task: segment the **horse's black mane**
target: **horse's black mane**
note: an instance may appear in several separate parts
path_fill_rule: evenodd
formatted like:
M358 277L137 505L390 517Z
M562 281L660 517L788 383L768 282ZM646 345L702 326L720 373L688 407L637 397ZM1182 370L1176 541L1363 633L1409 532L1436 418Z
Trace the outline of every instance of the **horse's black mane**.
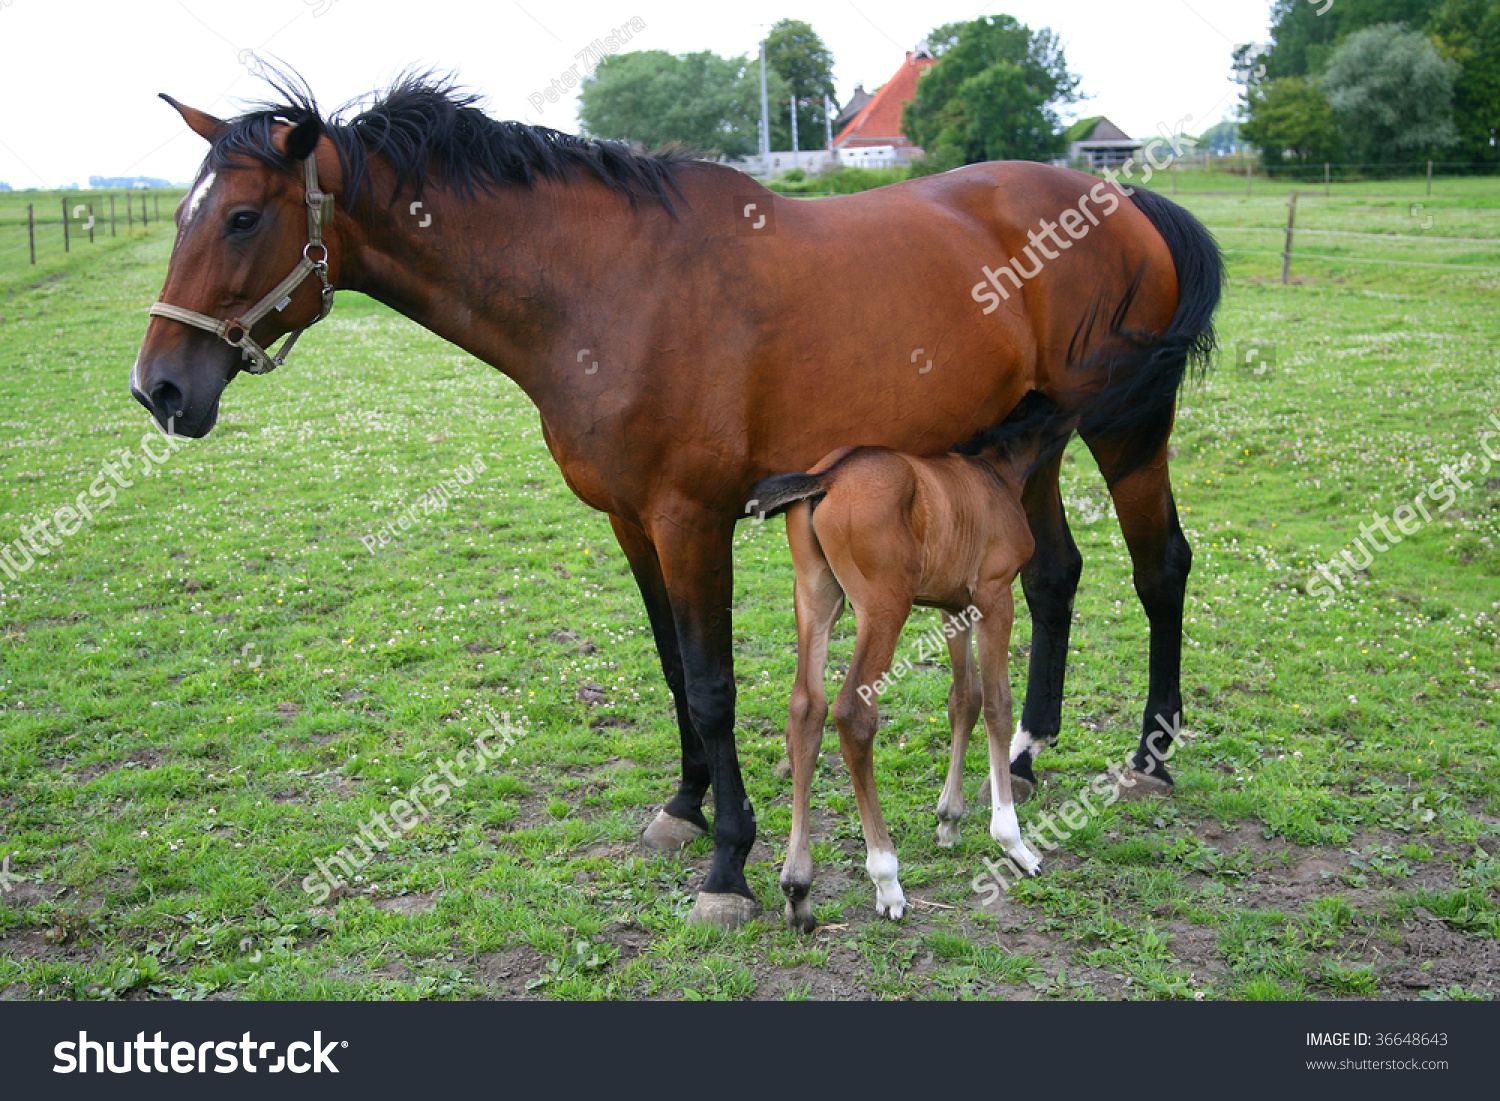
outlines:
M263 64L267 81L286 102L265 101L230 122L214 141L206 164L215 170L247 158L284 170L297 167L271 144L274 124L318 118L338 152L344 177L345 201L352 206L362 195L372 199L368 166L369 156L381 155L393 166L397 180L389 201L394 204L408 188L419 199L426 184L437 182L465 195L506 183L531 187L539 179L564 179L585 170L631 201L650 198L671 210L677 168L697 159L685 150L643 154L620 142L585 139L540 126L492 119L476 106L481 97L457 87L452 78L425 71L405 73L354 116L345 117L360 101L323 116L306 82L297 73Z

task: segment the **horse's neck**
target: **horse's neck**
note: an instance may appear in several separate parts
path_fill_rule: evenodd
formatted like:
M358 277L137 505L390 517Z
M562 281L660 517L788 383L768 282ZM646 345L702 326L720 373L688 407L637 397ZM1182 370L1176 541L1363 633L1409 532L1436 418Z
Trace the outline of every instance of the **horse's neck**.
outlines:
M360 238L342 284L367 294L509 375L529 393L545 381L535 373L545 368L546 351L567 323L565 308L576 296L560 294L581 279L579 261L594 250L583 247L584 218L570 219L565 187L554 187L551 192L503 186L465 198L452 193L433 193L413 212L409 195L387 208L373 203L360 214ZM382 181L375 182L376 194L388 194ZM599 233L597 221L589 232Z

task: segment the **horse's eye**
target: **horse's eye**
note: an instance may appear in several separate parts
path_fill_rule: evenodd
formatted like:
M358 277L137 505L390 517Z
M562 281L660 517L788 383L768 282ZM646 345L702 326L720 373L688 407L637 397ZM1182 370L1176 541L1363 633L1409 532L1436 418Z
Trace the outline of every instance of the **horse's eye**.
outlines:
M242 232L250 230L258 223L259 215L253 211L240 211L231 216L229 223L230 231Z

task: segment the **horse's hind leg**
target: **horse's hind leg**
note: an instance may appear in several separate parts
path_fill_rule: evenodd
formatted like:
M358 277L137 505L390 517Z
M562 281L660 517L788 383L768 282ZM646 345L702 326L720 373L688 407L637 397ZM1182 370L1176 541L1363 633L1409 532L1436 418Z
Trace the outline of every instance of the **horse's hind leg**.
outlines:
M1082 571L1082 559L1067 524L1058 482L1063 455L1061 450L1031 476L1022 495L1036 549L1022 571L1022 585L1032 620L1032 633L1029 671L1022 717L1010 744L1011 770L1017 798L1023 802L1037 784L1033 764L1042 747L1055 744L1060 731L1063 691L1074 598Z
M1140 743L1132 759L1137 793L1168 794L1173 783L1164 762L1171 752L1172 732L1180 730L1182 704L1180 690L1182 627L1186 584L1191 565L1191 550L1182 531L1170 485L1165 438L1147 462L1118 477L1112 472L1139 447L1139 442L1105 437L1086 441L1104 473L1132 561L1134 586L1150 624L1149 684Z
M850 592L858 621L858 636L849 674L834 703L834 717L840 736L842 752L853 782L867 850L867 870L876 888L876 913L897 920L904 916L907 903L898 879L899 863L880 807L873 769L873 744L878 717L875 686L889 671L900 632L910 610L910 597L882 600L873 607Z
M816 928L809 897L813 870L810 846L810 793L828 710L824 679L830 634L844 607L844 594L812 534L807 504L796 505L787 514L788 539L796 568L795 597L798 643L796 676L790 700L785 738L793 781L792 828L780 883L786 898L786 919L789 926L804 933Z
M953 674L948 700L948 715L951 733L950 758L946 779L936 810L938 819L937 842L940 847L953 848L960 839L960 821L964 814L963 775L965 758L971 734L980 712L980 693L972 652L971 630L966 619L960 619L943 612L943 620Z

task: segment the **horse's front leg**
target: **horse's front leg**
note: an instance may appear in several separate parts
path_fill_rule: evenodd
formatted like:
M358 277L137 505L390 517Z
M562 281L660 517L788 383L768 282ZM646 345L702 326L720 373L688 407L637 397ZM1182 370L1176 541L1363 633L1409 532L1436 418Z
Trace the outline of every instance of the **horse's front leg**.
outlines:
M709 831L701 807L711 778L703 744L693 727L688 708L683 666L669 598L655 547L639 527L611 515L611 525L635 577L643 599L666 682L673 696L680 735L682 771L678 792L645 830L642 841L648 848L673 853Z
M713 862L690 919L732 929L758 914L759 907L744 875L744 865L756 836L755 818L740 772L734 736L736 692L733 671L731 607L733 594L732 557L733 524L707 509L687 505L647 521L647 533L657 551L681 657L687 714L701 745L715 801ZM683 789L666 808L668 815L681 815L694 809L689 803L690 762L685 754Z

